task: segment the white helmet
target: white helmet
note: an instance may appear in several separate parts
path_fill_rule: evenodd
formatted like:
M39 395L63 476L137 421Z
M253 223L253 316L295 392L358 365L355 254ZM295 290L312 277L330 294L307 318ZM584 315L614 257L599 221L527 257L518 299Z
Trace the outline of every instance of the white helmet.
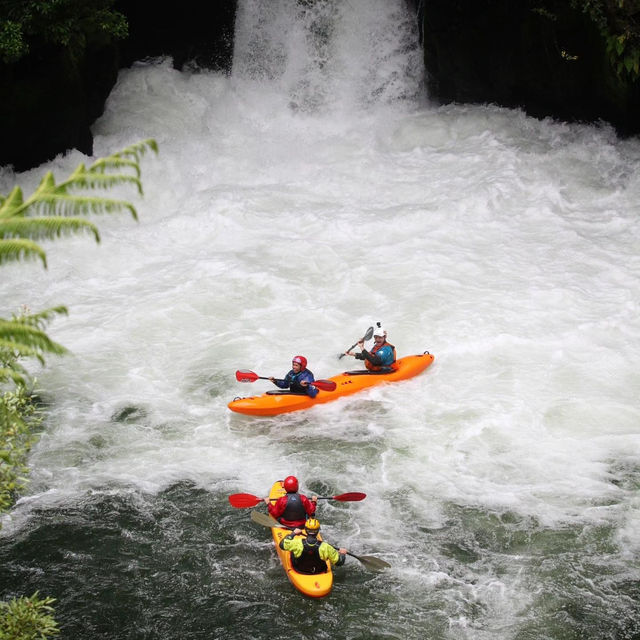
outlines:
M375 329L374 328L373 336L377 336L386 337L386 331L380 325L380 323L376 323L377 325Z

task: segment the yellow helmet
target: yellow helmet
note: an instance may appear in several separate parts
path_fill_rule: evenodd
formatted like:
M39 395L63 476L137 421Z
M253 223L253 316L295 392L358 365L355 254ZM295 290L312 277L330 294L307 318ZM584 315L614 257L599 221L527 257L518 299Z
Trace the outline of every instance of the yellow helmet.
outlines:
M320 524L318 520L314 518L309 518L305 523L305 530L309 533L316 533L318 532L320 528Z

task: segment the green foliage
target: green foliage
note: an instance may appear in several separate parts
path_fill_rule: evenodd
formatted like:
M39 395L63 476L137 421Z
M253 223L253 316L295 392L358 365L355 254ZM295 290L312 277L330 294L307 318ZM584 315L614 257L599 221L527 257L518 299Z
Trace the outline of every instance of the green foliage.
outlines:
M0 196L0 264L32 256L40 258L46 268L46 253L33 240L58 236L88 229L99 242L99 234L94 224L76 214L122 211L126 210L137 220L137 213L132 204L126 201L76 194L79 189L102 189L124 184L133 184L142 195L139 161L148 150L159 151L155 140L150 139L132 145L105 158L97 159L88 169L82 164L63 182L56 184L52 173L47 173L34 193L26 200L18 186L7 197ZM24 464L31 440L26 436L35 425L32 408L27 401L25 391L31 380L22 362L25 358L36 358L42 365L46 354L63 355L67 349L50 339L44 330L54 317L68 312L65 306L58 306L35 314L26 310L10 319L0 318L0 393L6 391L0 412L0 513L8 508L13 497L22 486L20 479L27 473Z
M122 39L128 36L128 26L125 16L111 8L116 0L94 0L90 3L83 0L0 0L0 58L6 63L15 62L27 54L33 46L40 43L57 45L67 48L74 58L79 58L89 44L105 44L115 39Z
M0 264L28 257L39 257L46 269L46 253L34 240L55 238L67 233L89 231L99 243L97 226L79 216L87 214L127 210L137 220L137 211L128 201L76 194L78 190L104 189L124 184L133 184L142 195L139 161L148 150L159 151L155 140L149 139L130 146L121 151L95 161L88 169L82 164L63 182L56 184L52 173L47 173L34 193L26 199L18 186L7 196L0 196ZM50 339L44 329L55 316L68 313L63 305L34 314L25 311L9 320L0 317L0 442L0 513L9 509L27 482L27 457L42 421L32 397L27 393L27 384L32 381L20 361L26 358L35 358L44 364L44 354L65 354L65 348ZM39 598L37 591L32 597L23 597L0 603L0 640L44 640L59 633L58 625L53 617L52 598ZM71 4L62 0L50 0L42 5ZM3 13L8 1L1 0ZM32 9L35 2L22 3Z
M40 363L44 365L44 353L62 355L67 352L64 347L51 340L44 331L45 327L55 315L67 314L67 308L60 306L34 314L23 314L19 316L14 316L11 321L0 318L0 383L11 381L17 386L26 387L28 382L28 378L24 369L19 362L21 358L35 357Z
M80 189L105 189L124 184L133 184L142 196L139 162L142 156L150 149L157 153L157 144L155 140L149 139L130 146L110 156L96 160L88 169L82 164L65 180L56 185L52 172L47 173L34 193L25 200L21 187L16 187L6 196L0 195L0 264L24 258L39 258L46 268L46 253L34 240L52 239L65 234L89 231L99 243L99 232L94 224L79 216L98 213L111 213L126 210L137 220L137 213L133 205L127 201L95 196L79 195L75 192Z
M18 387L15 392L5 392L0 398L0 512L6 511L14 503L16 495L26 486L28 469L26 465L28 452L36 439L35 433L41 424L41 419L31 398L24 387Z
M605 43L605 47L609 62L619 79L634 82L640 78L640 0L571 0L571 6L585 13L599 30Z
M52 615L53 611L51 604L56 600L50 597L40 598L37 591L30 597L22 597L6 602L0 602L0 640L45 640L60 633L57 623Z

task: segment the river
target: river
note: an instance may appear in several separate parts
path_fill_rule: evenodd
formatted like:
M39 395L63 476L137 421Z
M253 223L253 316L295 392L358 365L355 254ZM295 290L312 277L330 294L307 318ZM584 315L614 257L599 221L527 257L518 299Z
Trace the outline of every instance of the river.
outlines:
M45 431L31 454L29 490L3 519L0 534L0 598L39 592L54 597L63 639L281 639L516 640L640 638L640 140L621 140L608 125L567 124L489 105L433 105L425 93L416 25L401 0L329 0L309 6L288 0L243 0L238 10L233 73L174 71L169 60L147 60L121 72L103 115L94 125L96 157L146 138L156 138L161 152L142 159L144 198L123 187L112 193L134 201L140 222L123 215L96 218L103 242L80 236L47 243L48 271L37 264L3 266L0 301L4 318L26 304L33 311L65 303L71 314L54 322L49 333L72 352L35 370L46 407ZM282 377L293 355L304 354L317 378L326 378L356 363L336 357L376 321L382 321L400 356L429 350L436 360L421 376L274 419L230 413L229 400L271 388L265 380L242 386L234 377L236 368ZM288 584L267 531L227 501L232 492L266 495L273 480L296 474L306 494L368 493L358 503L322 502L318 513L325 537L359 555L378 555L393 566L383 573L370 573L352 557L336 573L333 593L321 600L306 599ZM49 168L61 180L86 157L75 150L29 173L0 172L2 194L16 182L29 192Z

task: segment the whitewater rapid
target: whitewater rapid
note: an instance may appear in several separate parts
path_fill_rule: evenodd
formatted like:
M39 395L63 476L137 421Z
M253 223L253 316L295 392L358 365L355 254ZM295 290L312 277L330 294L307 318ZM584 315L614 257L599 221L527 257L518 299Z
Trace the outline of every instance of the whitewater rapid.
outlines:
M30 491L3 521L2 538L19 535L40 510L69 508L96 494L156 496L183 482L215 497L216 516L248 522L247 513L231 512L225 496L240 491L263 495L274 480L292 473L316 491L366 491L362 504L323 506L329 536L358 552L377 553L395 565L388 578L376 578L374 593L388 591L398 614L388 614L389 637L418 638L433 622L432 637L513 637L555 617L563 597L599 598L607 628L639 629L629 584L638 579L640 544L640 320L640 142L619 139L608 125L563 124L492 106L431 105L421 91L420 53L410 17L393 3L349 1L334 23L325 2L314 15L293 13L288 3L241 3L233 75L175 71L168 60L145 61L121 72L103 115L94 127L96 157L152 136L161 151L142 160L144 197L118 189L136 204L139 223L123 215L98 219L102 243L79 237L47 243L48 271L35 264L3 267L0 301L4 318L25 304L34 311L65 303L71 314L54 322L49 333L72 352L35 372L47 403L46 429L32 454ZM294 354L304 354L317 377L327 377L354 363L336 357L378 319L401 354L432 352L436 363L414 381L381 387L297 414L261 420L233 414L225 406L233 397L267 390L269 383L238 384L235 369L282 376ZM74 151L19 176L4 168L0 177L3 194L16 180L29 192L48 168L61 179L87 157ZM339 584L332 598L347 600L359 585ZM285 589L287 581L276 566L269 580ZM308 38L320 21L325 27L320 41ZM356 626L373 614L363 602ZM242 552L232 569L243 581ZM370 39L373 24L386 38ZM272 557L266 541L261 560Z

